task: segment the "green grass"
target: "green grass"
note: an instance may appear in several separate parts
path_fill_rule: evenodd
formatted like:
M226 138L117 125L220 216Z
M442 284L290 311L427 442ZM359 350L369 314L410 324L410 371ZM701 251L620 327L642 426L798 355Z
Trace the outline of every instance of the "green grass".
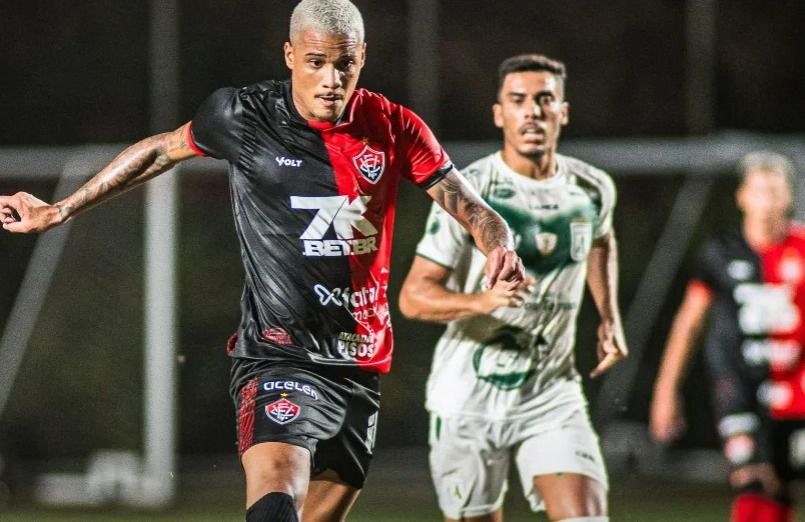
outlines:
M613 522L722 522L728 519L730 493L725 486L707 484L675 483L664 481L632 479L614 482L611 497L611 518ZM232 494L222 497L220 505L216 505L215 496L208 496L205 501L206 506L186 504L186 499L173 509L163 512L142 512L122 510L52 510L27 507L0 511L0 520L6 522L242 522L244 513L233 502L237 496ZM348 520L352 522L408 522L441 520L435 501L425 484L415 483L406 488L398 485L394 490L367 490L359 500ZM505 510L507 522L546 521L545 516L532 514L520 497L520 489L512 483Z

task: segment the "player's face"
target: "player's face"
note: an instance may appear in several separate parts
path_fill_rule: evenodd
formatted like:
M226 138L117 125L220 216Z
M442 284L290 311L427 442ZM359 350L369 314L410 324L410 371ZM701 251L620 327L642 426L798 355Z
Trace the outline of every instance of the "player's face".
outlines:
M493 107L494 120L497 127L503 129L504 147L511 148L521 155L528 157L538 157L555 148L558 141L561 129L568 121L568 105L564 100L563 86L560 79L550 72L542 71L512 72L505 77L499 96L499 101Z
M336 35L311 29L303 29L293 42L286 42L284 49L286 63L291 71L293 100L301 116L309 120L334 121L341 117L355 89L365 58L365 44L354 35Z
M746 174L742 183L738 189L736 196L738 205L747 219L770 220L782 220L788 218L793 202L792 188L785 175L779 171L757 170L750 170Z

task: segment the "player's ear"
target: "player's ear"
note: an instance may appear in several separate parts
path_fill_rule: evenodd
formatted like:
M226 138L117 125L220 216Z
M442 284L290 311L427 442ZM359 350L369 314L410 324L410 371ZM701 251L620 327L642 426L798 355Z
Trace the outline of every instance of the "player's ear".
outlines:
M568 102L562 102L562 105L561 110L562 114L561 125L567 125L569 122L569 106Z
M289 42L286 41L284 44L284 54L285 62L287 67L292 70L294 67L294 62L293 45Z
M737 207L741 212L745 212L745 207L746 189L743 180L738 187L735 194L735 202Z
M494 123L497 128L503 128L503 122L502 107L500 103L495 103L492 107L493 115L493 119Z
M361 49L360 61L359 65L361 69L365 63L366 59L366 52L367 46L366 42L363 42Z

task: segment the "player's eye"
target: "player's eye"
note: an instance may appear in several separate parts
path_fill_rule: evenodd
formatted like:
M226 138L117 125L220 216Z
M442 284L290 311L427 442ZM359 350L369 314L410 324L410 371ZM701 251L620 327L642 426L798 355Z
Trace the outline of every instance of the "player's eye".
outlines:
M355 61L350 59L351 60L346 60L339 63L338 65L338 69L342 71L350 71L353 67L355 65Z

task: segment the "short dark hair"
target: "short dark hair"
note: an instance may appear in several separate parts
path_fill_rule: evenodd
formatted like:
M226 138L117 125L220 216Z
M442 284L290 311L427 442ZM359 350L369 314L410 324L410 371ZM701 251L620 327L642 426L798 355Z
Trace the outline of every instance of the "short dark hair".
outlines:
M499 97L504 82L507 75L515 72L543 71L551 73L560 79L563 90L567 75L565 65L561 62L540 54L520 54L506 59L499 65L498 72L498 81L497 96Z

